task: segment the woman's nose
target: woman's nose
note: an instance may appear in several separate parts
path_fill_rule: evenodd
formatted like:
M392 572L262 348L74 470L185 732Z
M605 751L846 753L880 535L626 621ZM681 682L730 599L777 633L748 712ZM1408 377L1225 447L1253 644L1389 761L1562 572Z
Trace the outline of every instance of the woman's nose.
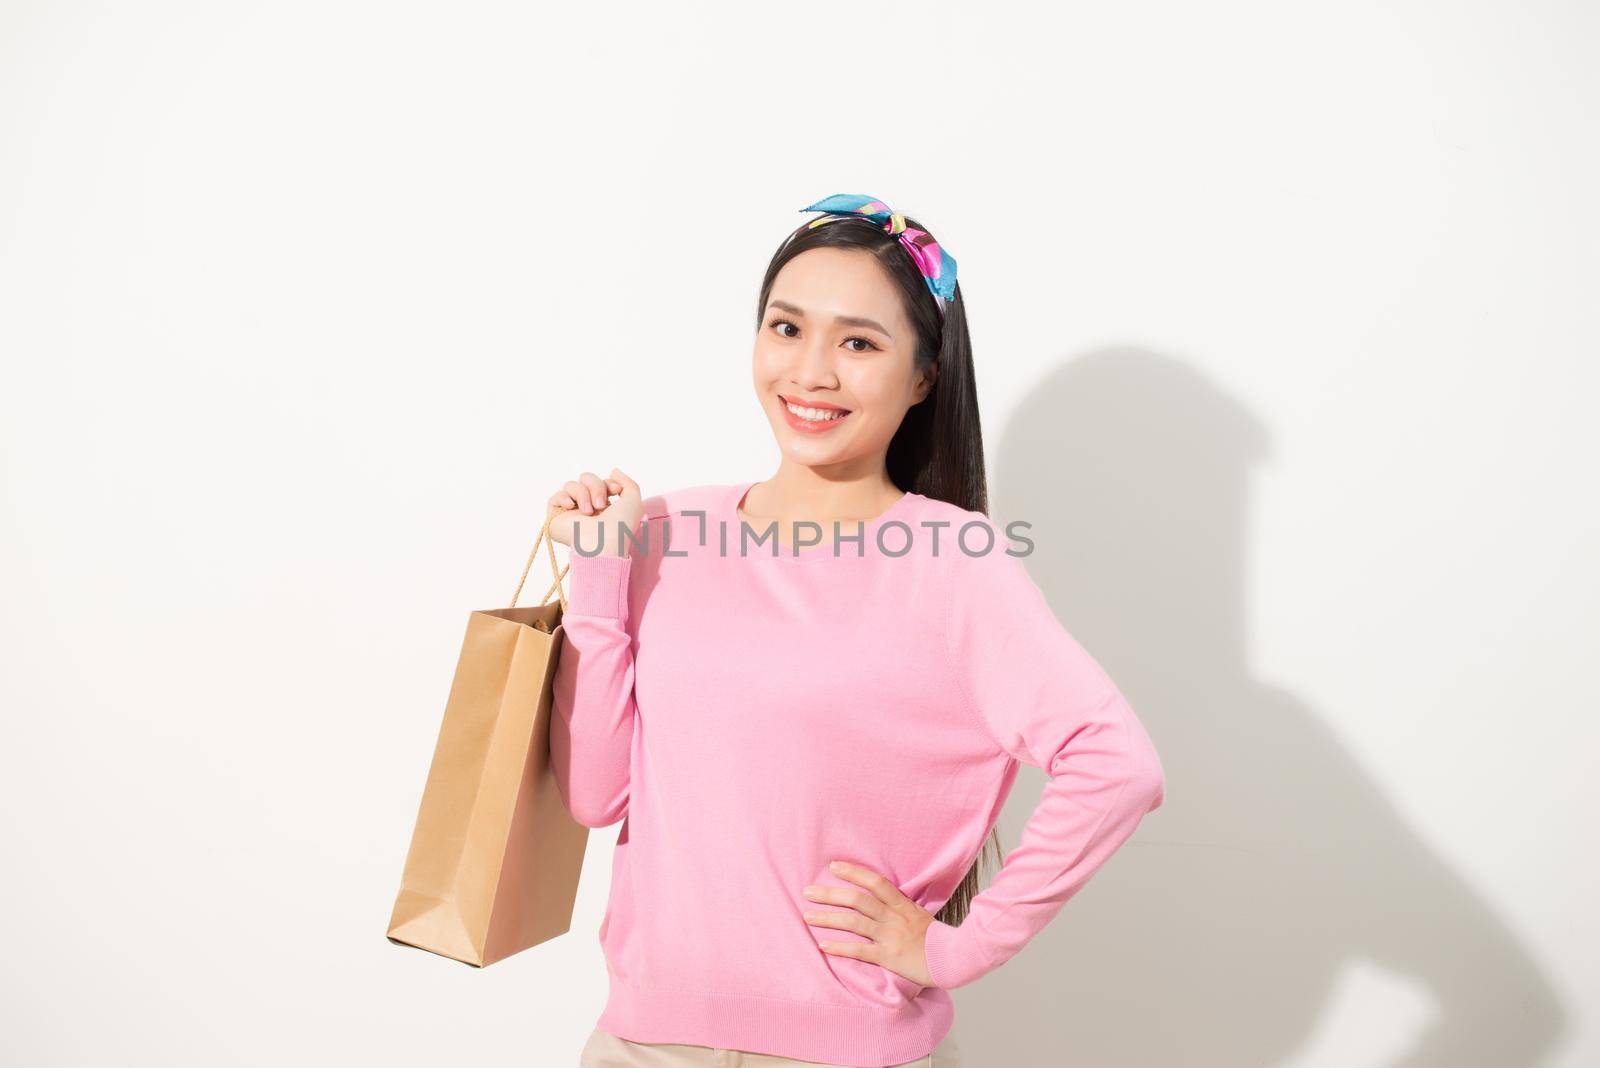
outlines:
M792 370L797 381L808 384L817 383L827 384L834 379L834 355L830 344L824 340L814 340L808 339L805 344L798 346L793 350L796 354L796 363Z

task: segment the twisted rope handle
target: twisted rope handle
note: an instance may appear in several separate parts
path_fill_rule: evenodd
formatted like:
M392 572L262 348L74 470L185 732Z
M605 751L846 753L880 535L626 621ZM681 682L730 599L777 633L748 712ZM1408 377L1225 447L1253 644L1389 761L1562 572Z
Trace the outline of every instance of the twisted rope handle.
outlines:
M558 594L564 612L568 607L568 599L561 582L570 568L570 563L566 566L561 566L558 562L554 547L555 541L553 537L549 537L550 524L557 515L566 509L551 507L541 528L510 603L510 607L514 608L542 543L547 545L551 568L554 579L551 586L545 593L540 602L541 607L549 602L552 594Z

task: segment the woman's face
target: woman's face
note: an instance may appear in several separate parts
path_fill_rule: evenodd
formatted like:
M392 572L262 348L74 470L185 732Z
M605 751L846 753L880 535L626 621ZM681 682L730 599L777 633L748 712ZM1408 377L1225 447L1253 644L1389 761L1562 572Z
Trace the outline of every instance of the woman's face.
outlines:
M800 254L783 267L773 283L754 347L753 383L785 458L812 467L883 454L909 407L925 397L933 382L915 371L916 336L895 285L869 252L819 247Z

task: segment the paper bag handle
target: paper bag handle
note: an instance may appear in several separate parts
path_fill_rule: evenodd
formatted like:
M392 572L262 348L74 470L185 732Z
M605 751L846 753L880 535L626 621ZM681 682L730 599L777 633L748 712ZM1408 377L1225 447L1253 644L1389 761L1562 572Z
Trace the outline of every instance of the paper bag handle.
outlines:
M551 507L536 540L516 589L510 603L510 607L515 607L541 543L546 543L554 580L540 602L541 607L549 602L552 594L558 594L563 610L567 608L568 598L562 586L562 580L566 575L570 565L564 567L559 565L554 547L555 543L554 537L548 537L550 525L556 515L565 509Z

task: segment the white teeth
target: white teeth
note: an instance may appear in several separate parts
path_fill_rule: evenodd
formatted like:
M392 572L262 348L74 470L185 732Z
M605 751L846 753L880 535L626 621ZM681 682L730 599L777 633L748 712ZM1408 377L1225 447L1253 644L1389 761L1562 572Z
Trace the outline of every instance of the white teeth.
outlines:
M828 421L841 417L847 413L842 411L806 408L789 403L787 407L789 411L800 417L809 421Z

